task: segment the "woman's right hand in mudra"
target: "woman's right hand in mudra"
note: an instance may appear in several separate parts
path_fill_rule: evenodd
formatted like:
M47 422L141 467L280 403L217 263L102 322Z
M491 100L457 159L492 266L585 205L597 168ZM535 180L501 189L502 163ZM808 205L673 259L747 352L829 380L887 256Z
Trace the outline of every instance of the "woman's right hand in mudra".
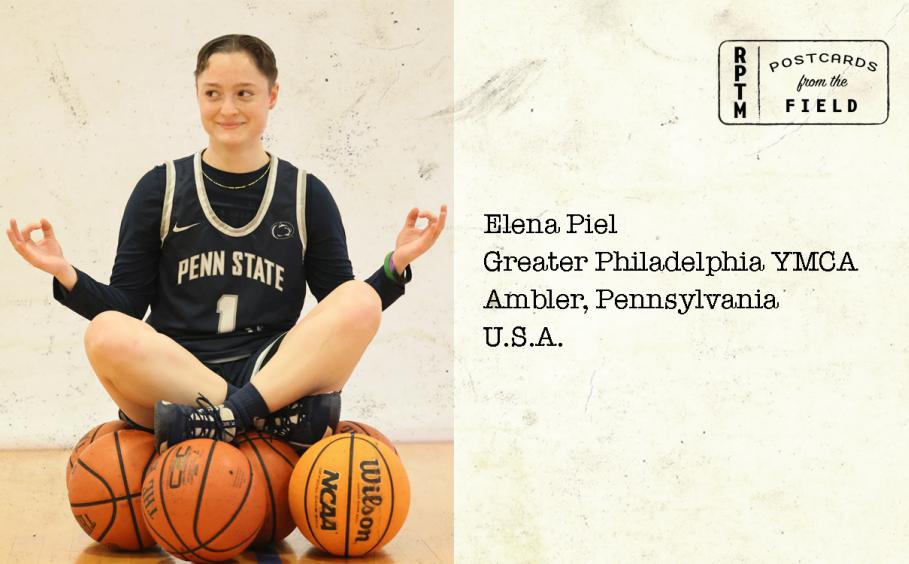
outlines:
M39 222L28 224L21 232L15 219L11 219L7 231L8 238L18 254L35 267L59 278L69 271L71 267L68 261L64 258L62 249L54 234L53 228L47 220L42 218ZM44 237L36 242L31 239L31 233L40 228Z

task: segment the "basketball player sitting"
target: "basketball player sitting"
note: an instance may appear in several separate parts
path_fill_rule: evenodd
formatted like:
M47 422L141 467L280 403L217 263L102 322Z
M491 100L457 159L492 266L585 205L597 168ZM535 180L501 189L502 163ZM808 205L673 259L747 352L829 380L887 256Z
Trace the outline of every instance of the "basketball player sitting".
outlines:
M137 428L153 429L159 450L195 436L227 441L248 428L263 429L302 448L332 432L340 416L340 391L378 329L381 311L401 296L411 276L409 264L431 247L445 227L446 206L437 214L412 208L385 263L365 282L353 280L340 214L327 188L315 177L264 150L261 138L279 93L275 57L267 44L252 36L230 35L211 40L198 52L195 83L202 124L210 139L204 150L154 168L136 185L124 212L110 284L101 284L68 263L47 219L20 228L12 219L7 234L12 246L28 263L53 276L54 298L91 321L85 334L85 352L101 383L119 407L121 418ZM319 303L300 320L307 283ZM32 232L40 229L44 238L33 242ZM428 222L417 228L420 217Z

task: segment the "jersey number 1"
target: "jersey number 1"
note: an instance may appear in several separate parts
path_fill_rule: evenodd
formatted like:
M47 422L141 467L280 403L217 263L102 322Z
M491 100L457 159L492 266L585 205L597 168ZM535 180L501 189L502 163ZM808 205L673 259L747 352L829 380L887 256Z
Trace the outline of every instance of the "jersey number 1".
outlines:
M238 306L238 295L228 294L224 294L219 299L217 303L217 313L219 314L218 329L218 333L226 333L234 331L236 324L236 318Z

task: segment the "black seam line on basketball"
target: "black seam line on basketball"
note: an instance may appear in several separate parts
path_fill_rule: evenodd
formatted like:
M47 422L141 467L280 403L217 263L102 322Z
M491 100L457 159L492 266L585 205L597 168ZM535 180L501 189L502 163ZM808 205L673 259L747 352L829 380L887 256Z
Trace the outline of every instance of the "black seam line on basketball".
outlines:
M241 445L251 441L251 439L248 432L246 432L235 438L232 444L238 447Z
M150 455L146 463L143 468L142 475L142 482L144 483L145 478L147 475L148 471L154 460L157 452L153 447L150 453Z
M92 434L87 444L91 444L95 439L95 437L100 430L103 424L99 424L93 429L88 432ZM80 445L82 445L86 437L83 437L77 444L74 448L74 451L78 449ZM71 457L69 461L69 467L71 471L75 465Z
M228 548L218 549L208 548L208 544L215 540L219 536L233 523L246 503L252 488L253 478L252 465L244 454L243 459L248 463L249 478L246 490L235 511L226 524L206 541L199 539L196 527L199 513L197 505L196 517L194 520L194 535L199 544L196 550L203 548L212 552L226 552L240 545L238 544ZM202 492L200 488L199 498L201 504ZM258 535L258 529L253 533ZM205 483L203 480L203 489ZM210 450L214 451L214 447Z
M118 461L123 481L124 490L128 496L131 492L129 486L128 479L124 464L119 438L120 431L113 432ZM138 523L135 513L135 509L131 501L127 503L138 547L141 549L143 545Z
M385 439L389 441L386 443L378 437L374 436L367 432L363 432L368 436L375 439L380 442L391 448L393 452L397 455L399 454L395 445L386 435ZM376 431L380 433L377 429Z
M274 542L277 529L277 510L274 493L269 474L268 474L264 460L253 442L251 440L250 445L260 464L263 470L268 491L269 499L271 502L272 524L271 529L271 533L268 538L269 542Z
M356 432L369 435L366 431L362 426L355 422L347 422L347 426L351 428L350 431L342 431L345 432Z
M376 445L369 441L366 441L369 445L373 447L381 458L385 466L387 476L390 489L391 506L385 529L373 547L366 551L366 553L381 545L383 539L387 533L394 517L395 503L395 492L394 483L391 470L388 464L387 460ZM374 439L378 443L378 439ZM360 440L365 440L361 438Z
M78 449L79 445L77 444L75 448L74 446L73 452L68 461L68 469L71 474L72 472L75 467L74 457L76 457L77 458L75 450Z
M86 444L84 445L90 444L94 441L97 434L100 430L103 424L99 424L93 429L88 432L91 433L91 437L84 436L77 444L74 448L74 453L81 445ZM70 472L75 467L75 463L73 461L71 456L69 462L69 466ZM87 437L90 440L86 443L84 442Z
M165 452L165 458L161 462L158 479L159 495L162 511L169 526L177 541L183 545L183 547L188 549L188 545L182 538L174 526L167 509L163 488L163 475L167 462L168 457L172 456L176 449L172 448Z
M258 534L258 530L256 530L236 544L228 547L218 549L206 547L204 547L204 550L214 553L223 552L228 552L234 550L238 547L245 544L251 544L253 538ZM170 555L180 557L189 553L188 551L186 552L171 552ZM206 559L207 562L222 562L225 560L216 560ZM199 550L197 547L195 550ZM204 559L204 557L198 557Z
M345 558L349 557L350 515L352 492L352 468L354 452L355 438L355 433L351 432L350 435L351 443L349 449L348 480L347 495L347 512L345 522Z
M242 545L251 543L253 538L258 534L259 529L256 529L249 535L236 544L221 548L213 548L207 545L216 539L223 531L219 531L215 536L210 539L204 544L197 546L192 550L204 550L215 553L231 551ZM245 504L246 498L244 498L239 505L238 512ZM251 465L247 460L251 477L252 467ZM251 479L249 488L251 489L252 480Z
M163 545L168 545L163 547L168 553L173 554L177 553L177 548L170 543L166 541L164 536L146 519L146 524L150 531L154 534L154 538L159 541Z
M127 501L142 495L140 491L139 493L135 493L125 496L121 496L101 501L78 503L70 503L70 507L74 508L89 507L121 502L122 501Z
M320 548L326 552L330 553L318 538L312 526L309 516L309 512L305 509L309 507L309 487L310 479L317 465L319 459L325 451L329 447L339 440L343 440L344 436L339 435L327 442L315 456L310 467L304 487L304 501L303 506L307 525L313 538Z
M353 428L358 428L359 430L354 432L360 433L377 440L380 442L382 442L379 438L374 436L367 431L362 425L356 422L347 422L346 424ZM398 454L396 447L392 444L390 446L395 453ZM347 431L342 431L339 425L339 432L349 432Z
M207 481L207 475L209 471L214 453L218 445L218 441L215 441L211 446L206 460L204 469L201 477L200 486L197 497L193 520L193 526L192 530L193 536L198 546L204 544L198 533L198 521L203 498ZM186 548L190 548L188 544Z
M258 533L258 529L257 529L237 543L228 547L220 548L212 548L204 545L202 548L196 547L192 550L200 551L198 550L204 550L213 553L220 553L234 551L236 548L245 544L251 544L252 540ZM175 552L170 554L175 556L189 553L189 551L185 552ZM220 562L224 560L207 560L210 562Z
M243 444L250 443L251 441L263 439L264 441L264 437L261 432L257 430L247 431L237 436L231 444L237 447Z
M292 462L282 453L269 441L263 438L263 442L274 452L279 456L292 468L296 465Z
M166 541L164 535L155 527L149 519L144 519L147 527L153 535L153 539L158 542L162 545L168 545L162 547L169 553L173 553L177 551L177 547ZM153 448L153 450L153 455L155 452Z
M146 463L143 468L141 476L140 485L144 484L148 471L156 456L157 452L152 442L153 449L152 447L149 457ZM155 545L153 540L148 546L142 546L141 549L143 550ZM141 495L142 491L140 486L140 491L138 495ZM145 521L144 516L142 521Z
M181 552L175 552L169 553L174 556L177 556L183 560L190 560L194 562L202 561L203 562L220 562L224 560L216 560L204 557L195 553L193 549L189 551ZM186 558L184 557L188 554L192 554L195 559Z
M78 463L101 482L108 491L112 499L115 497L111 487L107 484L106 480L84 463L80 457ZM100 536L96 540L99 544L112 527L116 519L117 511L117 504L113 503L113 510L110 521L105 529Z

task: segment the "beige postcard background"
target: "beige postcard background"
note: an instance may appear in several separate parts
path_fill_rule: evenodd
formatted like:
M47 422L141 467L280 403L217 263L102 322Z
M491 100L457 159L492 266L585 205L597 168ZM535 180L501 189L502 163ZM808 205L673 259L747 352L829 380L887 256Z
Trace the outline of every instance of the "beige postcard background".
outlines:
M451 377L437 368L451 362L447 297L454 291L455 560L459 562L896 562L905 561L907 430L906 263L905 56L909 11L899 2L697 3L457 1L454 5L454 59L450 56L450 3L311 2L155 3L156 10L112 2L74 2L49 14L20 2L6 8L3 28L20 56L5 58L4 122L11 132L0 144L6 163L2 206L7 215L53 214L62 219L73 262L104 279L111 266L117 224L130 187L147 168L202 143L189 83L161 77L189 76L194 51L231 21L248 32L276 36L277 55L306 48L299 73L285 73L284 104L269 141L284 157L312 162L334 191L347 221L357 275L369 274L371 257L381 256L398 227L396 205L414 200L437 206L452 193L448 115L454 116L454 196L451 229L417 273L432 292L413 292L386 321L377 348L363 365L392 380L362 378L351 409L407 439L451 438ZM734 39L880 39L890 44L891 118L881 126L723 126L716 117L716 52L721 40ZM9 431L0 436L5 447L69 444L106 404L79 350L84 322L49 300L49 282L8 252L2 255L8 296L3 305L7 396L0 404ZM488 273L482 259L490 249L512 254L592 254L595 250L757 253L769 267L761 273L684 274L624 273ZM779 310L699 311L495 311L481 309L492 289L511 292L550 288L589 295L598 287L627 292L717 291L774 293ZM618 235L484 235L485 213L563 219L566 213L615 214ZM849 250L859 272L775 273L771 251ZM526 325L532 335L547 325L562 348L488 348L482 327ZM67 428L27 416L36 406L66 413ZM400 146L375 141L396 134L410 139ZM431 384L421 389L411 374L429 374ZM109 171L88 165L95 160L122 165ZM447 256L455 242L453 282ZM447 78L454 67L454 104Z
M455 3L455 160L456 256L455 315L456 561L461 562L897 562L907 560L907 419L906 270L906 38L909 12L901 2L696 3L459 1ZM890 44L890 118L880 126L725 126L717 118L717 47L725 39L879 39ZM510 254L591 254L598 250L756 254L766 262L764 272L717 274L605 272L555 273L490 273L482 262L490 249ZM483 309L491 290L518 292L533 288L586 293L592 306L596 287L625 292L715 291L775 294L779 309L678 312L657 310L517 311ZM616 217L618 235L484 235L486 213L558 219L571 212ZM859 272L776 272L771 251L849 251ZM482 327L525 325L532 336L547 325L561 348L489 348Z

